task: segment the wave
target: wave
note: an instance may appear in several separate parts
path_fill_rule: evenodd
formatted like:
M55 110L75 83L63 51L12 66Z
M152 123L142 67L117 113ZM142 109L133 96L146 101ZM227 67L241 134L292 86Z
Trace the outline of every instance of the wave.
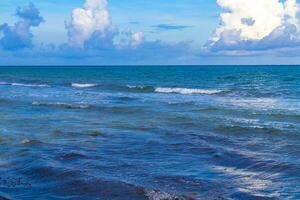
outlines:
M127 85L126 87L131 90L133 91L148 92L154 92L155 88L154 90L154 87L150 86L141 86Z
M5 82L0 82L0 85L11 85L9 83Z
M71 83L72 88L73 87L80 88L86 88L95 87L99 85L97 84L83 83Z
M5 197L1 195L0 194L0 199L3 200L10 200L10 199Z
M145 111L144 109L140 107L124 106L111 106L107 107L103 106L89 104L79 103L75 103L55 102L43 102L35 101L31 103L33 106L50 107L60 108L67 109L89 109L95 111L113 113L131 113L135 112L135 113L139 112L140 113Z
M56 107L60 107L70 109L86 109L90 108L90 105L82 104L78 104L64 103L58 102L54 103L38 102L33 102L32 105L39 106L43 106Z
M223 92L222 90L212 89L205 89L187 88L180 88L162 87L156 87L156 88L152 86L143 86L127 85L126 87L131 90L143 92L147 92L164 93L169 93L186 94L184 95L191 94L203 94L210 95L217 94Z
M166 103L169 105L180 106L191 106L195 105L195 102L190 101L184 102L185 101L181 102L174 102L170 101Z
M142 89L146 87L147 86L137 86L127 85L128 88L133 89Z
M220 100L222 104L233 106L233 107L243 109L249 109L254 110L265 111L274 109L278 109L280 108L280 104L283 104L278 99L268 98L245 98L247 99L239 98L235 98L231 99L222 99Z
M174 195L164 192L157 190L145 190L145 197L146 195L147 199L152 200L196 200L192 197L184 196L180 196Z
M274 134L280 134L284 133L287 134L291 134L292 132L288 130L284 130L276 127L255 126L256 125L251 126L233 125L222 125L215 128L216 132L217 131L228 133L233 133L244 134L242 133L251 134L263 133Z
M28 87L50 87L49 85L45 84L30 84L16 83L1 82L0 81L0 85L6 85L13 86Z
M287 119L291 120L300 121L300 114L294 113L290 113L284 112L286 113L282 112L284 113L276 113L266 114L269 115L271 117L273 117L277 119Z
M228 102L230 102L234 104L239 106L239 105L243 106L245 105L249 106L253 105L268 106L273 106L277 104L278 102L278 100L277 99L267 98L252 98L248 99L234 99Z
M39 140L35 139L23 139L25 140L21 141L21 144L28 145L36 145L41 144L43 143Z
M159 87L155 89L155 92L160 93L170 93L187 94L205 94L210 95L217 94L222 92L222 90L208 89L200 89L184 88L167 88Z
M139 99L136 97L123 96L115 98L121 101L134 101ZM1 98L0 101L1 103Z

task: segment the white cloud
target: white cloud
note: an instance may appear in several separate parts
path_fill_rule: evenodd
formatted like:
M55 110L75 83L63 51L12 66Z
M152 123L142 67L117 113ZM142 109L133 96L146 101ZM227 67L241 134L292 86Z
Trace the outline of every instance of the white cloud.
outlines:
M289 19L288 20L289 23L293 24L298 26L298 22L297 15L299 11L299 5L298 5L296 0L286 0L285 5L284 3L285 12Z
M109 13L107 6L107 0L87 0L83 8L77 8L73 10L71 22L70 21L67 25L69 40L70 45L76 47L83 48L85 42L89 40L95 32L103 33L103 37L111 26L111 23Z
M142 32L135 32L137 33L133 33L131 37L131 45L134 47L136 47L140 45L144 40L144 33Z
M220 16L220 24L213 35L208 42L207 47L214 50L229 50L266 48L270 47L274 48L275 46L271 43L277 43L283 42L282 46L284 46L284 40L287 39L289 46L292 39L298 43L300 36L297 15L299 11L299 6L295 0L238 0L217 0L218 4L223 10ZM276 48L281 47L276 44ZM279 42L278 39L282 40Z
M103 46L107 47L116 44L114 43L115 37L123 33L117 31L117 28L113 26L110 17L107 0L87 0L82 8L77 8L73 10L72 15L71 21L67 25L69 39L69 43L72 47L79 48L85 48L86 45L90 47L96 47ZM129 34L124 34L129 38L128 47L137 47L143 42L144 34L140 32L133 33Z

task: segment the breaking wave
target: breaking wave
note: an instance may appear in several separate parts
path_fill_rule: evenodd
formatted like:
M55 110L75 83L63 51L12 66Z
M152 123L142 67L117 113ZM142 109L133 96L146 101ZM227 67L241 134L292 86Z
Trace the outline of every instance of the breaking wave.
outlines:
M200 89L184 88L167 88L159 87L155 89L155 92L160 93L170 93L187 94L205 94L210 95L217 94L222 92L222 90L208 89Z
M87 88L94 87L98 86L98 84L94 84L84 83L85 84L81 83L71 83L72 88L73 87L80 88Z
M151 86L141 86L127 85L126 87L132 91L147 92L154 92L155 88Z
M50 87L49 85L45 84L30 84L16 83L1 82L0 81L0 85L6 85L13 86L28 87Z
M148 86L141 86L127 85L127 88L131 89L131 90L147 92L165 93L169 93L188 94L206 94L210 95L219 93L224 92L221 90L216 90L202 89L184 88L176 88L160 87L154 88L156 87Z

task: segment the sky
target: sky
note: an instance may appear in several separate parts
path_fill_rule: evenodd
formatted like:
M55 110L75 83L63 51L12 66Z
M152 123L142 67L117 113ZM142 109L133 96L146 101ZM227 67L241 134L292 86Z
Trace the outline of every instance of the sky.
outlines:
M300 40L299 3L295 0L175 0L127 0L33 0L10 0L0 2L0 65L221 65L278 64L300 64Z

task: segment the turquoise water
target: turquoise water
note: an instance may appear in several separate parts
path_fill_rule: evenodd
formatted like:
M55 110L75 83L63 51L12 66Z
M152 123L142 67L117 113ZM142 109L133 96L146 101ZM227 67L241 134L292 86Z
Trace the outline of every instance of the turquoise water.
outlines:
M237 67L194 67L180 67L10 67L0 67L0 199L79 199L105 199L132 200L147 199L151 200L188 199L300 199L300 67L291 66L271 67Z

